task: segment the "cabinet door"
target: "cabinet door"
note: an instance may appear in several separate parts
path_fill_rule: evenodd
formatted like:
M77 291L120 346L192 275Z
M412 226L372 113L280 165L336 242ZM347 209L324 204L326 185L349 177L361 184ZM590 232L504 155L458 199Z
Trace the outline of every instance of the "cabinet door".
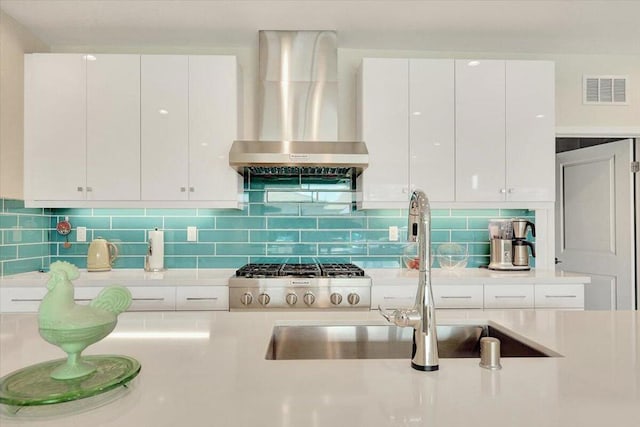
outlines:
M176 288L176 310L229 310L228 295L228 287L224 286L180 286Z
M478 61L456 60L455 76L456 92L456 201L505 201L505 62L500 60L482 60Z
M584 309L584 284L569 284L565 285L551 284L535 284L535 305L536 309L541 308L557 308Z
M238 120L237 92L238 88L236 59L232 56L189 56L189 200L212 200L237 202L238 198L240 176L228 163L228 155L232 142L237 138Z
M504 285L493 284L484 286L484 309L504 309L514 308L525 309L534 308L534 290L533 285L525 284L506 284Z
M141 60L141 184L142 200L187 200L188 174L188 57L173 55L142 55Z
M411 59L409 63L409 119L410 123L409 150L410 190L418 188L424 190L431 201L454 201L455 179L455 122L454 60L449 59Z
M387 310L413 307L415 302L417 287L417 285L379 285L371 287L371 309L378 309L379 306Z
M140 55L92 55L87 65L87 200L140 200Z
M406 207L408 199L409 172L408 161L409 152L408 143L409 132L408 105L408 59L394 59L364 58L362 64L360 79L360 137L366 143L369 153L369 166L359 178L362 191L362 208L375 208Z
M555 134L554 63L547 61L506 61L506 175L507 201L555 201Z
M483 285L440 285L438 286L433 286L434 303L437 308L442 309L446 308L451 309L483 309Z
M85 200L86 171L85 167L86 155L86 83L86 58L80 54L25 54L25 126L24 143L25 153L24 164L25 200Z

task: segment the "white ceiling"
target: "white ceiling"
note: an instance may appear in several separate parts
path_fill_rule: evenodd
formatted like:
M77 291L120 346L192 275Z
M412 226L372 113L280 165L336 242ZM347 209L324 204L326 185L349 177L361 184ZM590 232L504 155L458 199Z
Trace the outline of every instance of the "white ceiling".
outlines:
M599 53L640 55L640 1L518 0L486 1L480 0L450 1L290 0L281 1L261 0L244 1L210 0L0 0L0 8L53 48L86 46L99 47L163 47L170 46L193 47L249 47L257 44L257 31L263 29L337 29L339 46L347 48L399 49L408 50L561 53Z

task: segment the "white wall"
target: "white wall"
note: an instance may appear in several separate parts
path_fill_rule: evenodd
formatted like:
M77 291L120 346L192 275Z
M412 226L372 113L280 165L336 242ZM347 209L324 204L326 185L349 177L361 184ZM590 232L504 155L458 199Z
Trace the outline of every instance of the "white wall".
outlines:
M8 15L0 10L0 198L14 198L21 199L23 195L23 84L24 63L23 58L24 53L49 51L47 46Z

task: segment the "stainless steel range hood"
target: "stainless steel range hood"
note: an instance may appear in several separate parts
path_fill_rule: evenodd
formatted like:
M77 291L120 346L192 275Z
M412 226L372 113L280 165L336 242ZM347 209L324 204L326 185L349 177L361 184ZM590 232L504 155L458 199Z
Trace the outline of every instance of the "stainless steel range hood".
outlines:
M259 136L258 141L234 141L229 154L229 164L242 174L248 169L251 174L265 176L299 175L334 176L359 175L368 165L368 153L364 142L354 141L338 141L337 51L336 33L332 31L259 31L259 112L258 116Z

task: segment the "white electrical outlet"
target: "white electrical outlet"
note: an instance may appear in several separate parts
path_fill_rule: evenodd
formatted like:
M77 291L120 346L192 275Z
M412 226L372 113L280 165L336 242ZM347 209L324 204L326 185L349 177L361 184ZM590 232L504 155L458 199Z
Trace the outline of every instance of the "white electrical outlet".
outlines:
M187 241L192 242L198 241L197 240L197 227L193 226L188 226L187 229Z
M87 228L85 227L79 226L81 227L77 227L76 232L76 241L81 242L86 242L87 237L86 236Z
M388 232L388 237L389 241L398 241L399 236L398 235L399 231L397 226L390 226Z

